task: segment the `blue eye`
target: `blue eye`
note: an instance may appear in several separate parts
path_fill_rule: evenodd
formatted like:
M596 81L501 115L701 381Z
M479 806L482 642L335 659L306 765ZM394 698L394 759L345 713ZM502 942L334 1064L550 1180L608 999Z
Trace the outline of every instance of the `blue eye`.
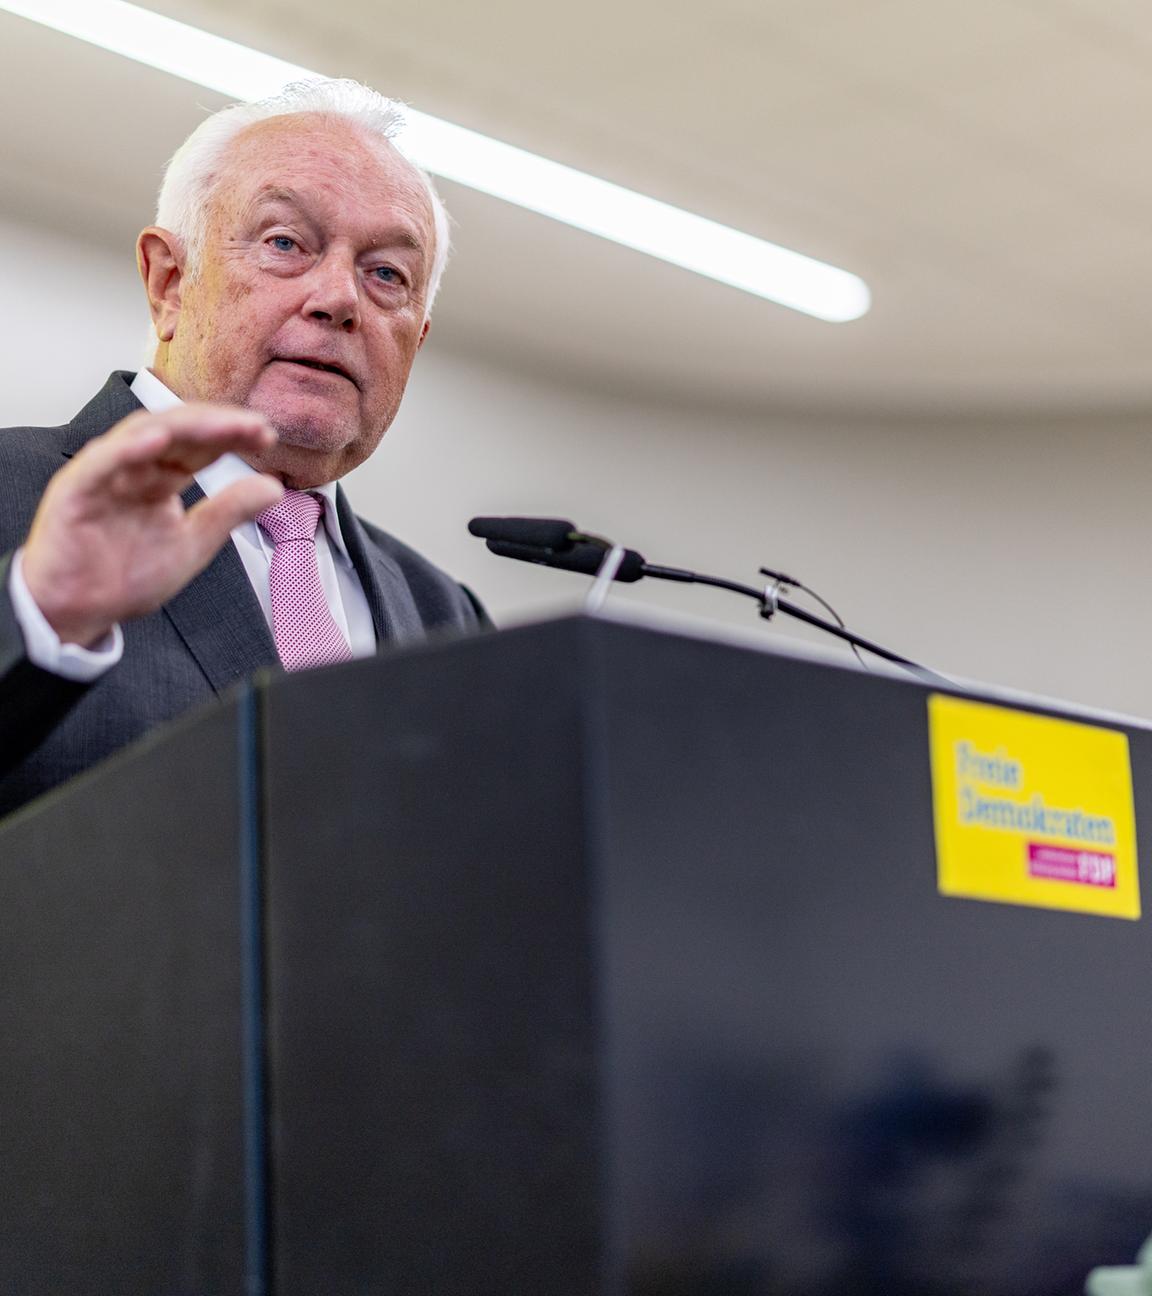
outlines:
M382 282L395 283L401 282L401 278L398 272L395 268L388 266L376 267L373 272Z
M295 241L287 236L273 236L270 241L277 250L286 252L295 249L296 245Z

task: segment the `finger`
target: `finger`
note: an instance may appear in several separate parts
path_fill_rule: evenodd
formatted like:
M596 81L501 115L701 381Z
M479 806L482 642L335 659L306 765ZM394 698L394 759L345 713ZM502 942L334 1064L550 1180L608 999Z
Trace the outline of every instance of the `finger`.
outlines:
M201 501L188 510L186 518L193 537L193 546L198 557L205 565L228 539L232 530L278 502L283 497L284 487L275 478L262 474L251 474L232 484L217 494Z
M196 471L227 451L242 453L265 449L275 441L276 435L263 415L253 411L233 407L202 405L187 405L180 408L180 417L165 422L167 440L160 457L164 463L176 465L189 471Z
M102 489L121 469L152 466L166 473L190 475L229 450L240 452L264 449L275 440L275 435L261 414L235 407L202 405L183 405L155 414L142 411L127 418L102 437L94 439L73 459L75 484L88 489Z

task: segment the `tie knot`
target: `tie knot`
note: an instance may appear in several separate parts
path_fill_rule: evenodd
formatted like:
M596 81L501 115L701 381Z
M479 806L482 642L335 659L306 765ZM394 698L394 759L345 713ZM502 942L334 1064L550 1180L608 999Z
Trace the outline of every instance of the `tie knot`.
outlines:
M256 520L277 545L284 542L314 539L317 530L323 507L321 500L311 493L299 491L288 491L276 505L258 514Z

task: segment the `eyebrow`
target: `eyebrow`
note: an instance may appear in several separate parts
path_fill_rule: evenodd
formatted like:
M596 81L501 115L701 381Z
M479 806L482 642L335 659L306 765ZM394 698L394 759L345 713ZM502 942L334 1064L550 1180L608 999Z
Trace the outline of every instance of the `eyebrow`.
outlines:
M285 202L294 206L300 207L304 205L296 192L290 189L276 186L267 186L257 191L253 201L254 205L261 205L279 202Z
M419 252L424 250L424 244L420 239L410 232L406 230L395 231L389 242L392 245L399 245Z

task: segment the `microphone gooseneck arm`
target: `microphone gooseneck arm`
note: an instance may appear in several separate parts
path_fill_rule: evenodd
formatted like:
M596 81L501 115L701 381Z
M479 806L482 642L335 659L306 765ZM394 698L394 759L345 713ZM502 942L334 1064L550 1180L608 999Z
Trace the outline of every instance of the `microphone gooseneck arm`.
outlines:
M778 611L907 670L927 682L950 685L951 681L926 667L850 631L846 626L829 621L781 597L780 590L789 585L806 588L794 579L768 569L761 570L775 582L763 589L689 570L648 563L638 551L622 549L603 539L580 531L568 520L488 517L474 519L469 528L473 534L486 539L488 549L496 555L600 577L595 591L597 602L601 601L606 587L612 580L633 582L645 577L674 582L706 585L750 597L758 603L762 617L769 619ZM613 562L605 565L610 550Z
M944 683L950 683L944 677L913 661L881 646L843 627L814 614L775 594L771 601L774 609L830 634L849 644L902 667L930 681ZM762 615L769 603L765 591L740 583L681 569L665 567L644 563L642 575L683 583L696 583L726 590L753 598L761 605Z

